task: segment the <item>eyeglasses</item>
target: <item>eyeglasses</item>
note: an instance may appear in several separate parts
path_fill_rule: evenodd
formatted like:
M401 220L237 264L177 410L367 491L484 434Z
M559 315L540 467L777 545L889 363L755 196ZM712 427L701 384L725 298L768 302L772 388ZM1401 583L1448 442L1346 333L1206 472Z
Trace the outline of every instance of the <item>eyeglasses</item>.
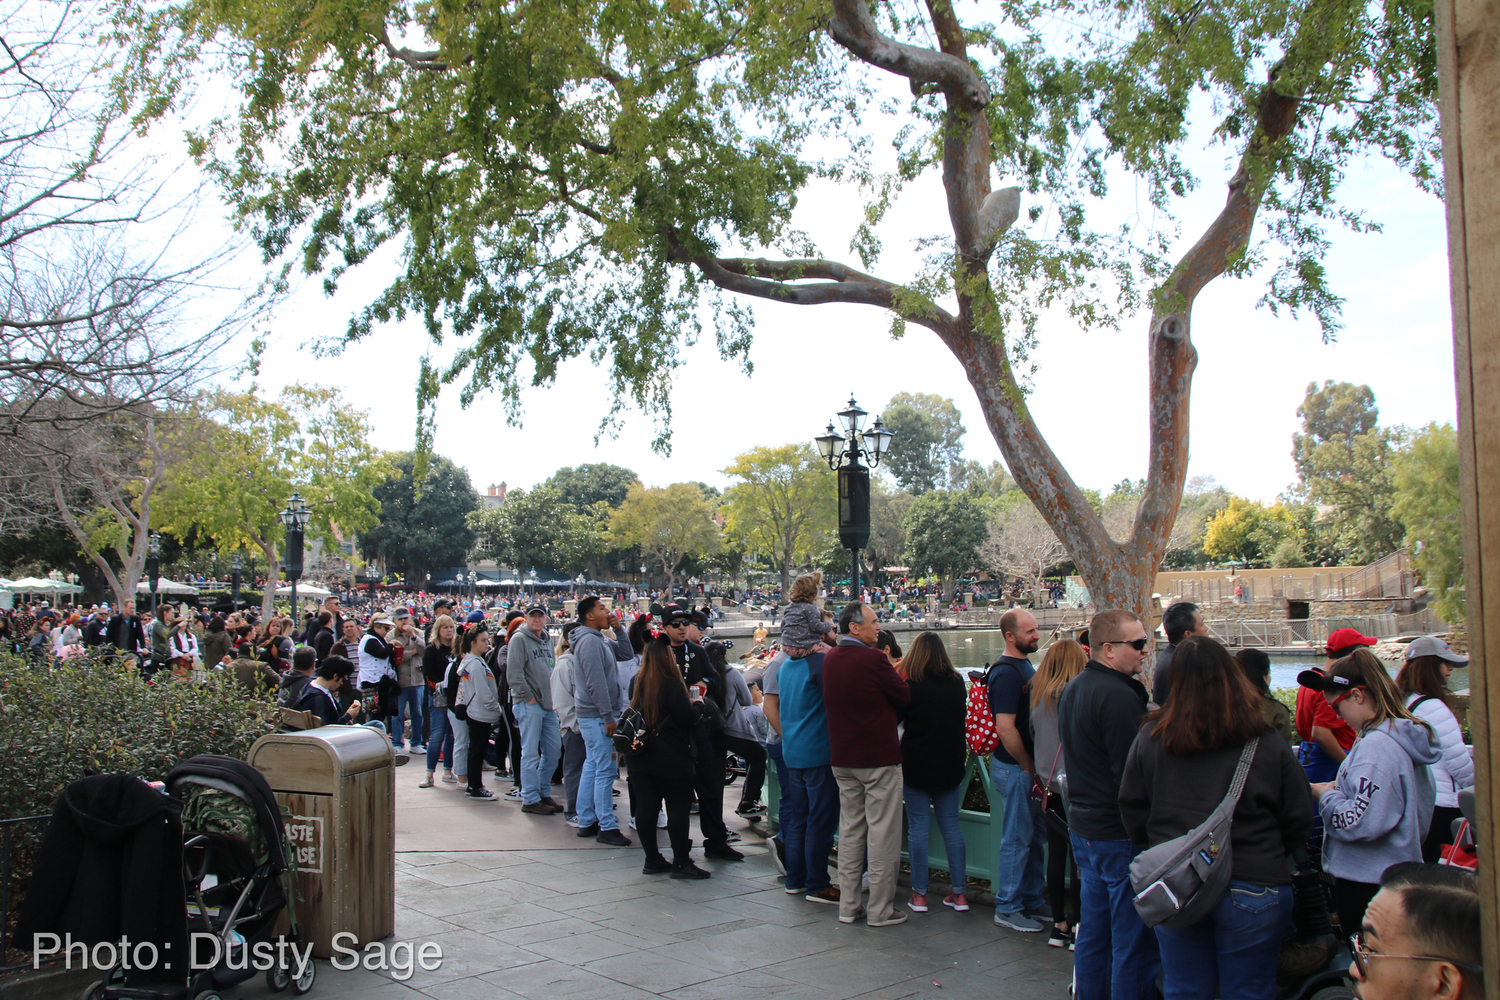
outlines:
M1363 930L1350 936L1351 951L1358 979L1366 981L1368 973L1366 962L1375 958L1386 958L1442 962L1452 965L1471 976L1482 977L1483 973L1482 966L1445 957L1424 955L1388 954L1370 951L1364 940Z
M1148 637L1144 637L1135 640L1113 641L1114 642L1107 641L1100 644L1102 645L1129 645L1138 652L1144 651L1149 641Z

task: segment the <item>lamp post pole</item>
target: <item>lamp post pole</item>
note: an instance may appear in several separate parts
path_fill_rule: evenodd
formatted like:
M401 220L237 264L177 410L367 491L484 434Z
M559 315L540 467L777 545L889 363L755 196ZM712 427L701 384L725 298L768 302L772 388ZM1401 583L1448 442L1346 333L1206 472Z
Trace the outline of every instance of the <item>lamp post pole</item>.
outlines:
M233 555L231 561L232 578L231 583L231 596L232 606L231 611L237 611L240 598L241 578L243 567L243 555L237 550Z
M148 539L148 549L147 570L150 593L150 607L153 618L157 615L158 591L160 576L161 535L153 530Z
M295 627L297 616L297 583L303 572L303 560L305 528L309 521L312 513L299 493L295 492L280 515L286 529L286 553L283 561L290 587L291 617ZM268 583L274 587L274 581Z
M867 545L870 534L870 492L869 469L876 466L888 452L894 433L885 427L878 415L869 430L862 430L867 413L851 397L846 408L837 415L843 430L841 435L830 421L824 434L814 439L819 452L838 477L839 528L841 542L851 555L850 600L858 600L860 592L859 551Z

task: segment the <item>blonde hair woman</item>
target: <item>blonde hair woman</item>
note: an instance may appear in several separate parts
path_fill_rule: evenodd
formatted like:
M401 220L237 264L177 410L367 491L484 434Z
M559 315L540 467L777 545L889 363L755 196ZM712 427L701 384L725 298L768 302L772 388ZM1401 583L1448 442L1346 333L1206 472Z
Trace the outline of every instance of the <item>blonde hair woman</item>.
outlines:
M1081 644L1071 639L1060 639L1048 648L1031 681L1030 716L1034 738L1034 759L1038 777L1047 789L1044 807L1048 841L1046 880L1050 906L1054 915L1053 928L1048 943L1055 947L1069 946L1072 942L1080 906L1078 872L1073 858L1065 808L1061 795L1055 790L1058 775L1066 774L1065 759L1059 737L1057 707L1062 692L1069 682L1083 671L1089 657Z
M433 788L437 762L441 756L445 766L441 781L455 784L467 775L467 726L457 726L450 712L454 692L448 683L452 665L459 661L457 625L452 618L444 613L433 622L429 641L424 650L422 668L423 677L431 696L430 726L431 730L427 744L427 772L425 780L419 787ZM457 737L461 728L464 736L461 746Z
M1411 714L1382 662L1363 647L1335 662L1325 675L1311 669L1298 675L1300 685L1321 692L1331 708L1359 734L1332 782L1311 784L1324 826L1323 869L1335 877L1333 903L1345 933L1359 929L1365 909L1378 890L1381 874L1392 864L1422 861L1421 848L1434 810L1436 791L1430 766L1442 757L1429 726Z

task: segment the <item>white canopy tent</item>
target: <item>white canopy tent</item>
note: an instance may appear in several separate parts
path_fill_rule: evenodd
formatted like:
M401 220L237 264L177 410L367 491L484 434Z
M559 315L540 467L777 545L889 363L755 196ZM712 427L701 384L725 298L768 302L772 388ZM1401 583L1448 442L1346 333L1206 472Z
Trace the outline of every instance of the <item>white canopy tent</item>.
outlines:
M159 577L157 591L158 595L174 595L181 596L196 595L200 593L199 589L190 585ZM137 584L136 593L147 594L151 592L149 580L142 580Z
M314 584L299 582L297 589L298 597L324 597L331 596L332 591ZM277 587L275 595L279 597L290 596L292 592L290 586Z

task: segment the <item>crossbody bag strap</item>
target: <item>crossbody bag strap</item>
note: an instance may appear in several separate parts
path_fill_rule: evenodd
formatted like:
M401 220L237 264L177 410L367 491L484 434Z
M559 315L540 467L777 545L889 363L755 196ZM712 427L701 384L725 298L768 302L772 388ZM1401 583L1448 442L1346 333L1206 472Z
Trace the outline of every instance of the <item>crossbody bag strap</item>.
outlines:
M1258 736L1245 744L1233 777L1229 791L1224 801L1229 807L1228 812L1232 814L1233 810L1241 796L1260 738Z
M1056 774L1056 770L1060 757L1062 746L1059 740L1059 745L1045 785L1044 790L1047 794L1051 794L1050 787Z

